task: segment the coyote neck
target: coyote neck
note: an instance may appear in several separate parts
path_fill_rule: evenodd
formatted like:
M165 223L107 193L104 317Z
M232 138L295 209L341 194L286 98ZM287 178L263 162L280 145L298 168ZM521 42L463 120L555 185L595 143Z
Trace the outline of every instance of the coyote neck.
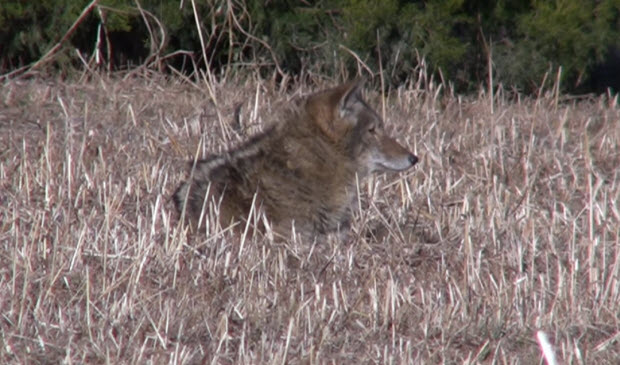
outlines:
M229 162L239 173L234 175L244 176L243 183L231 184L225 188L227 197L245 196L245 205L256 192L258 203L272 222L277 222L283 234L289 234L291 227L291 223L295 222L296 230L322 234L348 226L350 218L350 206L355 194L355 170L353 164L345 154L345 149L317 136L310 126L304 124L304 117L300 121L290 122L268 129L229 154ZM248 211L247 207L239 207L240 211Z

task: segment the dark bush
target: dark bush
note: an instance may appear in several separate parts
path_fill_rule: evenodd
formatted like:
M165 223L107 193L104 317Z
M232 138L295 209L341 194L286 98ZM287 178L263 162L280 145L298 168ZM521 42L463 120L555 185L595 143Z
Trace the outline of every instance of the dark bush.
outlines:
M142 0L139 5L159 20L166 30L166 43L159 56L178 50L194 52L196 64L202 67L207 63L214 73L249 67L271 75L275 70L294 75L311 72L329 75L357 72L358 68L369 68L376 77L381 69L389 86L405 82L424 58L430 72L439 73L460 90L470 90L487 81L489 56L493 63L494 83L530 92L539 88L547 73L553 81L560 65L562 69L562 86L566 91L582 90L594 65L604 64L608 50L620 47L620 4L617 0L501 1L324 0L318 1L276 0L196 1L196 14L200 20L206 58L197 32L194 10L190 1L166 0ZM0 4L0 71L5 72L37 60L59 40L89 2L85 0L68 0L28 2L20 0L8 0ZM98 11L91 13L70 38L70 46L78 49L86 56L93 54L99 25L105 15L107 36L113 46L106 63L119 67L141 63L155 50L147 25L160 37L153 17L140 15L136 2L129 0L101 0ZM63 52L56 56L55 65L60 69L77 62L72 52ZM185 55L166 59L167 63L179 68L188 64ZM107 47L99 49L108 57Z

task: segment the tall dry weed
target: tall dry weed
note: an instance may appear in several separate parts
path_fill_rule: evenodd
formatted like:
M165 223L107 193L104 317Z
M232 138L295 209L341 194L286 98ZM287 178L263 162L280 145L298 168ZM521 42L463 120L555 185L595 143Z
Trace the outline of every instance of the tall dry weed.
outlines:
M240 80L205 87L150 75L123 80L101 77L82 82L35 80L5 81L0 96L0 363L62 362L159 363L356 363L541 363L542 355L535 336L540 329L549 335L557 358L564 363L615 364L620 356L620 112L616 100L605 97L564 100L551 96L509 98L500 93L467 98L413 85L387 94L385 111L388 127L422 159L414 171L398 176L380 176L360 185L360 207L349 238L344 243L334 236L322 242L304 242L296 236L286 242L249 234L243 240L213 223L207 235L188 237L174 217L170 194L184 175L186 157L222 151L260 128L279 110L276 106L316 88L298 84L286 93L267 84ZM379 96L369 89L369 100L378 108Z

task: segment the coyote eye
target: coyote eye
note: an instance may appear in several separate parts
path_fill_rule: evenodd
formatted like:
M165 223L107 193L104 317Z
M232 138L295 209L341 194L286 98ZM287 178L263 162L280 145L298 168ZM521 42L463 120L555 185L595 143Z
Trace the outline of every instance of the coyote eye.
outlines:
M376 129L377 128L373 125L372 125L368 128L368 132L372 134L374 134Z

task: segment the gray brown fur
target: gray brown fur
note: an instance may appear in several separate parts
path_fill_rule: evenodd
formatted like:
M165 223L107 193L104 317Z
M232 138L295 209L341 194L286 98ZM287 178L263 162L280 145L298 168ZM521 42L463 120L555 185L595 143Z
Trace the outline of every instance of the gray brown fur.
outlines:
M174 194L174 200L180 214L185 208L185 217L194 227L207 209L219 209L219 220L223 227L234 221L245 221L255 200L255 210L265 213L276 232L289 235L293 221L296 231L310 236L346 229L350 222L352 201L355 197L356 174L361 178L375 171L404 170L413 166L418 158L383 133L383 122L376 112L362 100L357 80L329 90L313 94L282 123L275 124L238 147L222 155L197 161L190 180L183 183Z

